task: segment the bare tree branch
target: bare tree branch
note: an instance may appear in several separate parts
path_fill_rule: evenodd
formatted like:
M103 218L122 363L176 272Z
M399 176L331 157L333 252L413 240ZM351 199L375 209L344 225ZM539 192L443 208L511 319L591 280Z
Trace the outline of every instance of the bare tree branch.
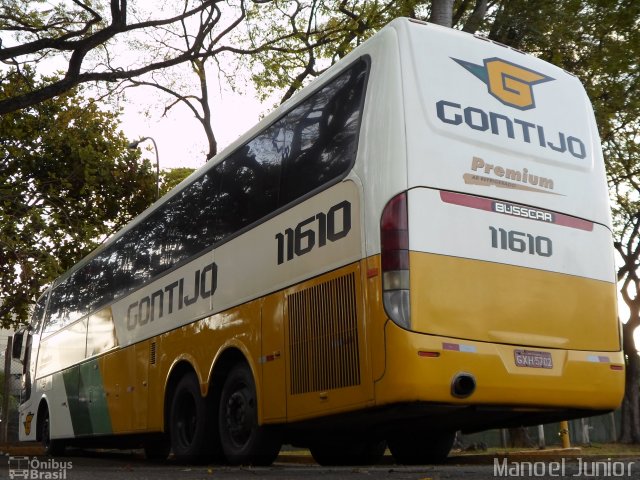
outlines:
M136 77L152 71L203 58L214 53L209 48L202 48L206 40L220 20L222 14L216 4L223 0L204 0L192 8L187 8L188 2L182 12L168 18L153 19L130 24L127 23L127 0L110 0L111 22L103 28L95 29L103 20L99 13L86 3L78 0L72 2L90 15L82 28L69 30L61 34L59 28L54 28L50 25L38 30L48 35L18 45L0 49L0 61L17 66L29 56L51 51L62 52L71 52L64 77L18 96L0 100L0 115L31 106L61 94L79 84L87 82L112 82ZM96 71L83 71L83 65L88 54L121 34L177 25L201 15L198 31L193 35L192 40L186 49L166 58L133 68L121 68ZM244 16L244 12L226 31L235 28Z

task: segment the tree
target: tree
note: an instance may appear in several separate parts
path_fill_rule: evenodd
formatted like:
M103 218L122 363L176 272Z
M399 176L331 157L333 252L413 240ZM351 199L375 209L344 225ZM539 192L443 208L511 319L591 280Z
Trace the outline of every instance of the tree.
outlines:
M213 130L212 121L212 114L211 107L209 103L209 87L205 60L201 59L195 59L190 62L191 69L198 80L198 86L199 94L190 94L183 91L189 89L183 86L176 86L176 79L163 81L158 78L147 80L128 79L129 84L123 88L145 86L155 88L166 94L171 100L165 105L163 115L166 116L171 109L179 104L185 105L192 113L202 127L207 138L208 150L205 155L206 161L212 158L217 154L218 148L218 143Z
M189 69L169 67L140 78L127 78L118 86L127 89L133 87L152 87L162 92L167 99L164 106L163 116L178 105L186 106L201 125L208 142L207 161L218 153L218 144L212 127L213 111L209 96L211 72L217 70L219 83L234 77L236 72L227 74L220 66L234 63L232 58L249 57L260 53L282 51L281 43L294 36L295 32L284 30L267 29L258 41L249 41L244 24L249 17L263 19L265 6L269 1L246 2L241 0L236 4L224 9L226 20L223 26L222 11L217 11L215 35L211 34L198 44L192 32L204 29L209 18L200 15L199 24L194 20L187 22L183 20L165 29L161 39L155 34L137 42L137 48L142 51L151 48L156 56L165 56L181 52L185 55L189 52L193 52L193 57L189 61ZM193 0L183 0L183 10L187 10Z
M626 443L640 443L640 390L637 385L640 374L640 358L637 353L634 335L640 325L640 279L638 273L640 266L640 161L640 136L636 133L629 136L627 144L617 157L617 161L612 166L612 190L615 196L614 215L617 237L615 247L623 261L618 270L618 279L622 298L629 310L629 316L623 328L624 349L627 361L625 395L622 408L622 426L620 440Z
M263 100L276 92L284 92L280 102L285 101L304 85L322 73L332 64L372 35L394 17L404 15L415 16L414 4L419 2L408 1L366 2L339 0L321 0L308 2L278 1L267 3L259 16L248 15L246 25L252 45L258 45L275 32L281 39L272 49L259 51L252 55L238 60L252 71L252 78ZM290 36L284 36L285 32L291 32ZM269 25L266 29L265 22Z
M81 91L71 90L51 100L0 117L0 254L0 321L3 326L15 325L27 320L29 307L47 283L66 270L95 247L99 242L149 205L155 197L155 177L149 164L139 162L139 152L127 150L127 139L118 131L117 112L105 111L95 102L83 98ZM0 86L0 99L15 98L25 92L37 90L43 84L51 84L55 79L47 78L39 82L30 68L23 68L20 74L10 75Z
M162 170L160 176L160 194L161 196L167 193L175 187L192 173L194 172L194 169L185 167L181 167L179 168L174 168L166 170Z
M622 285L621 290L623 298L628 307L630 312L628 321L623 326L624 349L627 362L627 368L625 374L626 389L622 407L622 427L620 437L620 441L624 443L640 443L640 394L638 386L640 375L640 361L633 335L640 325L640 281L638 277L640 247L640 211L636 210L634 215L629 217L629 221L625 229L628 234L624 242L616 242L616 247L622 258L624 263L619 270L618 277Z
M140 4L129 5L127 0L92 1L80 0L49 2L38 0L27 2L15 0L0 0L0 31L6 33L0 46L0 61L11 66L10 74L21 72L25 65L53 58L66 64L64 75L40 83L32 88L0 100L0 115L33 105L61 94L80 84L90 82L117 82L189 62L200 61L216 53L209 48L217 43L226 30L235 28L245 15L245 0L239 0L235 8L221 0L185 0L182 5L153 6L147 10ZM131 55L116 55L113 47L117 42L130 48L142 47ZM177 31L184 31L184 48L175 48L171 41ZM153 37L153 44L140 44L140 38ZM234 51L234 46L218 46L217 51ZM226 13L233 17L229 23L221 25ZM7 38L15 42L9 46ZM5 77L0 76L0 81L6 81Z
M217 154L218 144L211 125L212 111L209 101L207 62L225 54L246 55L269 49L277 42L291 35L286 31L280 36L267 35L259 45L249 45L242 33L237 33L247 16L260 17L261 0L191 0L143 5L122 0L84 1L79 0L50 2L54 6L47 10L44 0L21 2L14 0L0 0L0 31L8 32L15 45L5 46L0 42L0 60L11 66L8 74L19 73L28 63L39 63L45 60L65 58L66 70L63 76L15 96L0 100L0 115L52 98L79 84L90 82L106 90L105 96L112 98L119 92L130 87L150 86L162 91L169 99L164 106L164 115L178 104L186 105L201 125L208 141L207 160ZM185 71L194 73L197 85L190 84ZM235 40L230 38L232 33L236 34Z

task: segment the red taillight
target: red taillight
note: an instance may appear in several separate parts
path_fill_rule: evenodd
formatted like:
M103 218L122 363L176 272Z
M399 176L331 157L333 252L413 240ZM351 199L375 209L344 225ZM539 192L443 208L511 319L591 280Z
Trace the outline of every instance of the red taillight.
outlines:
M381 256L383 299L384 305L388 315L396 323L406 328L410 328L409 297L409 242L407 196L405 191L390 200L384 208L381 219Z
M381 235L382 271L405 270L409 269L408 250L409 247L408 232L407 198L406 193L401 193L389 201L383 212L381 222Z
M385 250L383 246L382 265L382 271L401 270L408 270L409 267L408 250L404 249L395 249L389 248Z

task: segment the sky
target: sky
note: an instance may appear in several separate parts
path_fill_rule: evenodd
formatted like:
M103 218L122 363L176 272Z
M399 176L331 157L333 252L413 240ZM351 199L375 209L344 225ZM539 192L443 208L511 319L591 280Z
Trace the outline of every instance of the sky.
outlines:
M181 167L197 168L203 165L208 148L204 130L186 105L179 103L163 116L164 106L175 99L151 87L139 87L126 90L127 102L123 104L122 130L130 141L143 137L151 137L157 142L161 169ZM247 72L240 72L228 63L233 59L223 54L207 62L207 76L209 103L212 114L213 131L218 143L218 152L257 123L261 117L272 109L275 101L270 99L263 105L258 100ZM154 45L167 45L181 49L183 40L179 34L163 35L147 30L129 34L113 44L110 54L117 65L126 66L138 65L158 60L156 55L163 55L167 49L156 51ZM147 0L143 2L131 2L130 21L143 21L149 18L167 18L180 12L180 5L164 0ZM183 94L196 93L200 85L187 62L158 74L157 81L170 88L175 81L175 89ZM234 8L223 8L218 30L224 29L238 15ZM151 149L152 142L146 142L140 145L144 156L155 162L155 153ZM232 73L233 80L241 93L233 92L225 75L219 68ZM218 45L233 45L236 40L233 35L225 35ZM186 26L196 29L200 23L193 19L186 21ZM149 80L149 74L144 79Z
M203 128L186 106L181 104L177 105L170 110L166 116L162 116L162 106L157 91L150 87L143 87L127 91L127 101L121 104L124 109L121 129L131 142L142 137L152 137L157 143L161 169L181 167L197 168L203 165L207 148L206 138ZM229 87L223 88L214 87L209 90L213 129L220 151L241 135L258 123L262 115L267 113L272 109L273 101L263 104L258 101L252 86L246 85L244 93L233 92ZM139 144L144 156L155 163L155 156L151 141ZM151 114L146 113L151 106Z
M186 106L181 103L172 108L166 116L162 116L165 103L170 97L151 87L139 87L125 90L126 101L119 101L118 106L122 107L121 129L131 142L143 137L152 137L158 145L160 169L182 167L196 168L203 165L208 148L203 128ZM252 85L241 80L241 75L236 75L234 79L243 93L234 93L227 83L218 85L220 78L214 68L207 68L213 129L220 151L238 137L257 123L262 116L272 110L275 100L269 100L264 104L259 102ZM151 47L149 32L144 32L118 36L115 41L110 43L109 56L116 66L124 68L146 63L141 55L148 54L145 61L151 61L155 52ZM140 21L170 17L180 11L180 6L165 0L146 0L142 2L130 2L129 21ZM62 55L54 55L38 63L38 72L44 75L63 72L68 68L67 59ZM188 63L175 67L168 75L168 81L161 82L166 85L177 78L177 83L188 84L196 79L189 71ZM95 58L91 55L84 61L83 70L91 70L99 64L98 70L103 70L104 58L101 52ZM155 155L151 141L139 144L143 155L155 164ZM70 0L60 0L43 3L35 9L50 10L55 5L70 4ZM4 38L6 45L20 43L18 38ZM221 21L221 28L234 16L230 15ZM189 91L177 88L182 94ZM96 91L97 95L102 95L105 91ZM225 43L234 42L231 37ZM143 42L142 47L135 42ZM224 63L224 58L217 60ZM93 88L89 83L89 91Z

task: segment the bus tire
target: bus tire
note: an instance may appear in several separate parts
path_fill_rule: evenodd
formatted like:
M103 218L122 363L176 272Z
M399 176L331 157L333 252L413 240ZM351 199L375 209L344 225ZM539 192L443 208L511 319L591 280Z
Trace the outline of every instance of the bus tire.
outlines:
M258 421L258 408L255 384L250 368L247 364L241 363L233 367L225 381L220 398L218 424L223 451L228 463L232 465L247 465L266 466L271 465L277 457L281 447L282 441L279 429L269 426L259 426Z
M333 438L330 440L310 444L309 449L314 460L321 466L343 466L366 465L373 465L378 464L384 455L386 448L386 442L383 440L369 439L349 439L345 441L340 439Z
M453 444L455 437L455 432L435 432L430 434L423 432L412 432L398 432L388 438L388 447L396 462L400 464L410 465L443 463L447 458Z
M45 407L42 411L43 416L39 424L40 428L39 437L43 446L45 455L54 456L61 456L65 454L66 446L64 442L60 440L52 440L50 436L50 416L47 408Z
M177 461L183 463L200 463L206 461L209 450L213 444L212 434L213 430L213 413L209 407L206 398L201 395L200 386L196 375L191 372L184 375L177 384L172 398L169 429L170 433L170 444Z

